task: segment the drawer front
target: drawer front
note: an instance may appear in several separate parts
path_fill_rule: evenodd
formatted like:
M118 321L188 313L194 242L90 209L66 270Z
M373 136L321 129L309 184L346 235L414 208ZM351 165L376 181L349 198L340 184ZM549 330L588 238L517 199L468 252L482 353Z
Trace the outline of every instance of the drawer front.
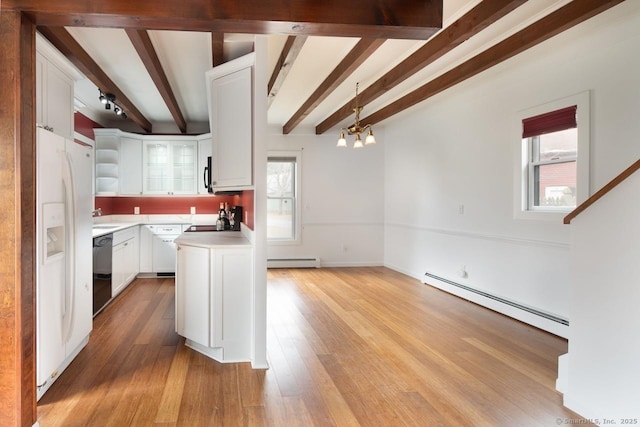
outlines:
M132 227L113 233L113 246L135 237L136 235L137 226L133 227Z
M151 230L153 234L160 235L165 235L163 234L172 235L180 235L182 232L182 224L157 224L159 225L153 224L155 225L146 225Z

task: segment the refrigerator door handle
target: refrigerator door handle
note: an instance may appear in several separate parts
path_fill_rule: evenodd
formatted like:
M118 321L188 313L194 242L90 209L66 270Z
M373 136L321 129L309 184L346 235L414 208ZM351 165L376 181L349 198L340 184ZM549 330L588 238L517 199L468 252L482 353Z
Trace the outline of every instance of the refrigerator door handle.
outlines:
M66 246L67 250L66 263L67 274L64 286L64 298L62 310L62 336L63 342L67 342L71 334L71 327L73 320L74 311L76 264L76 205L75 185L71 157L68 152L63 152L63 166L62 175L64 187L65 200L66 234Z

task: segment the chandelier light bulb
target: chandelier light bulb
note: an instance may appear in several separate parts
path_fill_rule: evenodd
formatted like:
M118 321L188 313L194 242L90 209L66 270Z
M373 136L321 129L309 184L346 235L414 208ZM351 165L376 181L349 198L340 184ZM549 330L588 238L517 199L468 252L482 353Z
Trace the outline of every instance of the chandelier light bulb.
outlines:
M368 133L365 139L365 145L372 145L376 143L375 137L374 137L372 129L369 129Z
M344 132L341 132L340 137L338 140L337 147L341 147L342 148L347 147L347 144Z
M353 148L361 148L363 147L363 143L361 139L360 134L356 134L356 136Z

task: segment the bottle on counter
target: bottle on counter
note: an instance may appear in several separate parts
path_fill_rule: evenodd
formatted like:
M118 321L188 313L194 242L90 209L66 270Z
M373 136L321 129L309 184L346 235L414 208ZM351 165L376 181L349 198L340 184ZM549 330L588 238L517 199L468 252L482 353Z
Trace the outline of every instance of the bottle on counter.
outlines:
M224 203L220 203L220 207L219 214L218 218L216 222L216 230L219 231L226 230L230 230L230 224L227 213Z

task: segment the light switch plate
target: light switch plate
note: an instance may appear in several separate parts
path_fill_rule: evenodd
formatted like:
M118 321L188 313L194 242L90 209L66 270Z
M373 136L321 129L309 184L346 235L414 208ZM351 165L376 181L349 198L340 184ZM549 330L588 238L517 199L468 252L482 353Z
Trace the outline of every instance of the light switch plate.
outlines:
M134 207L134 214L136 215L140 214L140 208L138 207Z

